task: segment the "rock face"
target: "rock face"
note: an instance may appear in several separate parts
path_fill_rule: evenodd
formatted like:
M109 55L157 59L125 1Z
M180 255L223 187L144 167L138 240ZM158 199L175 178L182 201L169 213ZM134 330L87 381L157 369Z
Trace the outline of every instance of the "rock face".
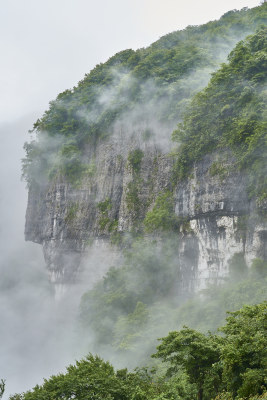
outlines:
M88 150L89 163L93 169L78 187L73 186L59 178L51 184L41 187L35 186L29 187L28 204L26 215L25 238L30 241L37 242L43 246L44 256L51 277L51 281L57 283L68 283L76 280L82 256L104 246L109 246L109 238L114 231L127 232L134 228L135 221L144 218L148 205L159 192L167 188L170 184L171 163L168 157L163 156L155 144L151 143L146 143L140 138L128 140L113 137L112 139L100 144L93 150ZM137 173L134 169L128 159L130 154L137 149L141 155ZM109 250L113 254L117 252L114 246Z
M266 222L259 215L267 210L263 205L257 207L254 200L249 199L247 191L247 177L238 171L233 171L224 176L212 176L211 171L216 155L209 155L196 165L190 179L177 186L175 196L176 214L184 217L188 217L190 221L191 235L194 239L194 248L198 255L191 267L195 272L193 279L194 288L203 288L211 280L216 280L227 275L228 271L228 263L235 253L242 253L249 266L252 260L258 257L266 259L266 248L267 227Z
M120 259L118 247L109 245L118 234L125 234L135 230L137 221L142 221L147 211L152 208L158 193L171 188L172 159L152 142L145 142L140 138L125 140L121 137L114 137L88 150L88 156L91 167L87 177L76 187L59 178L45 187L30 187L29 191L25 233L26 240L39 243L43 246L44 256L53 283L60 284L72 283L79 279L82 262L95 252L107 253L105 270ZM266 259L267 255L266 243L267 233L266 223L259 215L264 209L263 205L257 208L254 200L250 200L247 193L247 178L238 171L227 173L212 173L212 167L218 156L214 154L206 157L195 165L191 177L179 184L174 188L175 213L187 221L186 225L177 234L177 268L181 272L181 284L183 288L197 290L206 286L208 282L220 279L227 275L229 259L236 253L243 253L248 264L256 257ZM131 159L138 155L137 162ZM226 155L224 163L228 163Z

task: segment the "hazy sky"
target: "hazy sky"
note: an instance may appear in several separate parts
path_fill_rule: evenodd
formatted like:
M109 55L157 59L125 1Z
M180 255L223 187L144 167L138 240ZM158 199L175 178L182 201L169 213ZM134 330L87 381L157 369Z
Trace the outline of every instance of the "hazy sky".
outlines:
M148 45L166 33L192 25L201 24L217 18L230 9L256 6L260 4L259 0L111 0L0 0L1 7L0 18L1 67L0 123L10 121L29 113L33 114L33 119L46 109L49 101L55 98L58 93L75 85L84 75L99 62L104 62L115 53L126 48L136 49Z

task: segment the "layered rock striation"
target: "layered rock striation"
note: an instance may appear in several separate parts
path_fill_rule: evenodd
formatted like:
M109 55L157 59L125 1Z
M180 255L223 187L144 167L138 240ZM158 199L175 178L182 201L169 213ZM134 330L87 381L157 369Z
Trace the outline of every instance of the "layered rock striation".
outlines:
M224 174L212 173L212 167L218 158L218 154L210 154L194 165L193 171L189 178L175 185L171 185L173 164L171 156L158 148L155 143L138 140L127 140L111 138L100 143L92 150L88 152L89 161L93 166L93 172L87 175L77 187L66 182L63 177L58 177L52 182L41 187L36 185L30 187L26 217L25 238L42 245L45 259L52 283L67 284L79 280L84 261L97 252L106 254L104 270L120 260L120 245L117 239L139 229L147 211L152 209L158 194L171 189L174 194L175 214L184 222L174 234L177 238L177 269L181 277L181 286L186 290L196 290L204 287L210 282L222 279L227 275L229 260L237 253L242 253L249 266L255 257L266 259L267 255L266 243L267 233L266 221L261 216L265 209L263 204L257 205L254 199L249 198L247 188L248 184L246 175L231 168ZM136 164L132 160L133 154L138 156ZM223 159L226 165L229 158L227 153ZM150 241L150 236L146 234L146 239Z

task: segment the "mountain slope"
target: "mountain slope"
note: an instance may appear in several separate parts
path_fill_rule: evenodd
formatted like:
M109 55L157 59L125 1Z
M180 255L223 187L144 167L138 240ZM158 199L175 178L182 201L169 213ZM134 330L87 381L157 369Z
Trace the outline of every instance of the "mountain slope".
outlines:
M121 130L126 137L128 131L135 136L141 129L144 141L154 136L156 143L170 138L171 132L179 121L189 99L208 83L210 72L214 71L224 61L235 44L263 24L266 24L267 17L266 4L254 9L228 12L220 20L211 22L202 26L191 27L166 35L146 49L122 51L109 59L106 63L98 65L75 87L58 95L57 99L50 103L50 107L34 126L38 139L26 145L27 156L24 165L24 175L29 182L47 178L51 179L58 174L63 174L66 179L73 183L88 173L87 169L88 157L86 157L87 147L92 147L98 141Z

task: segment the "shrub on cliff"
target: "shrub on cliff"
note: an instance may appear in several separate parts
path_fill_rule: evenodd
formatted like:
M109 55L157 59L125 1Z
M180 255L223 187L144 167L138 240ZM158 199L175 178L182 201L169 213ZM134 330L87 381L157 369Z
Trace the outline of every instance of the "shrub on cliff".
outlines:
M167 192L160 194L157 198L154 206L152 210L147 212L146 216L144 220L144 225L147 232L169 231L173 231L178 230L181 222L174 212L174 202L172 193L168 190Z

